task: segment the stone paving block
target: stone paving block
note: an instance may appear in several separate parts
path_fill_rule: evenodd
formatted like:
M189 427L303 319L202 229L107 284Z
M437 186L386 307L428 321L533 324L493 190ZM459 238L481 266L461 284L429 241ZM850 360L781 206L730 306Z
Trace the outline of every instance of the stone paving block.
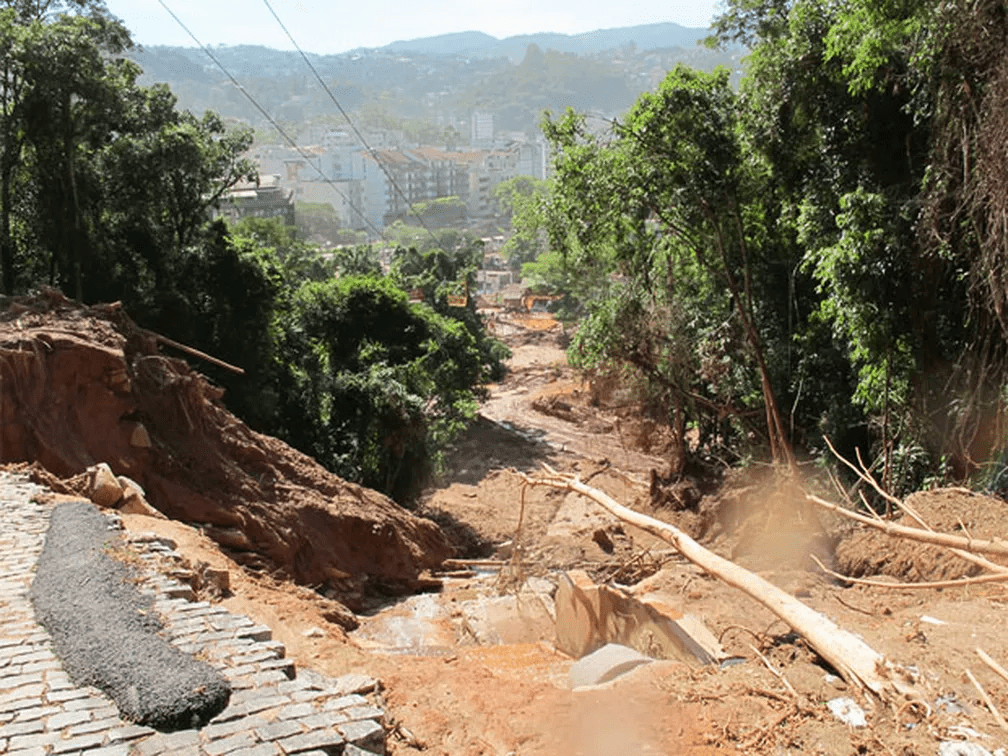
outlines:
M382 709L370 705L368 706L358 706L337 710L349 720L374 719L380 722L384 717L384 713Z
M19 750L9 750L5 756L47 756L47 751L45 747L36 747L34 748Z
M294 662L288 659L274 659L259 663L260 670L264 672L275 670L280 672L289 680L295 679L296 675L296 668Z
M257 641L268 641L272 639L272 629L265 625L254 625L254 626L242 628L235 633L235 637L242 638L246 638Z
M24 664L21 669L21 672L25 674L30 674L38 672L42 672L61 669L61 663L57 660L54 659L49 661L41 661L32 663Z
M118 716L100 718L73 726L67 729L67 735L71 737L94 732L101 732L105 733L118 727L123 723Z
M14 736L9 739L9 750L15 750L28 749L38 747L47 747L62 738L59 732L41 732L37 733Z
M262 743L248 748L238 750L233 752L228 756L275 756L279 753L276 745L272 743Z
M311 715L317 712L314 706L309 703L302 703L285 706L276 712L276 718L279 720L295 719Z
M45 695L49 703L61 703L79 699L87 698L91 695L88 691L78 688L70 688L65 690L51 691Z
M345 748L342 756L375 756L375 752L365 750L353 744L348 744Z
M345 741L344 737L336 729L318 730L294 736L277 741L277 743L286 754L299 753L315 750L320 750L330 753L334 751L339 753Z
M0 707L11 713L35 706L39 705L45 685L37 686L41 690L36 694L28 693L22 697L14 698L4 701L0 701ZM25 686L16 690L20 691L26 689L35 689L36 686Z
M47 727L51 730L59 730L68 726L90 721L92 716L90 711L75 711L71 710L58 714L49 717L46 722Z
M34 720L60 713L61 709L59 706L48 706L39 705L20 710L17 715L14 721L19 722Z
M256 737L252 732L246 731L242 731L234 734L228 737L213 741L202 746L202 750L210 756L221 756L240 749L246 749L254 745L258 742Z
M385 743L385 733L382 726L371 720L361 720L338 725L336 726L348 743L375 753L384 753Z
M0 725L0 737L4 737L8 738L17 735L41 732L45 729L43 718L39 718L34 720L23 722L10 722Z
M251 681L257 686L269 686L289 679L281 672L272 670L262 672L258 672L245 678Z
M74 752L97 747L102 745L105 740L105 733L91 733L58 741L53 744L52 749L53 754Z
M358 673L350 673L339 677L333 681L333 687L339 691L339 695L358 694L372 692L380 687L379 681L370 676Z
M331 710L347 708L358 706L364 706L369 704L368 700L362 696L356 694L352 694L329 700L323 704L323 709L327 710Z
M331 711L316 714L298 719L294 721L307 730L310 730L333 726L350 720L341 711Z
M293 735L302 733L303 731L298 722L290 721L281 721L277 722L267 723L255 727L255 731L260 740L267 741L279 740Z
M246 717L237 718L227 721L208 725L201 729L200 733L203 740L207 742L230 736L240 731L256 729L269 723L266 720L256 716Z
M270 641L263 642L259 644L263 649L275 652L278 658L284 658L286 654L286 647L282 642L275 640L268 640Z
M5 676L0 679L0 691L5 692L21 687L25 685L36 684L43 681L43 676L39 673L33 673L11 676Z
M250 664L254 664L265 661L278 660L275 652L270 649L253 649L250 653L234 656L234 661L239 665Z
M129 752L129 745L125 743L115 744L87 751L87 756L128 756Z
M266 695L248 700L240 704L228 707L211 722L216 723L225 722L254 713L277 707L289 703L289 698L282 696L272 696Z
M110 730L107 734L110 742L126 742L136 740L153 735L156 731L148 727L132 724L127 725Z

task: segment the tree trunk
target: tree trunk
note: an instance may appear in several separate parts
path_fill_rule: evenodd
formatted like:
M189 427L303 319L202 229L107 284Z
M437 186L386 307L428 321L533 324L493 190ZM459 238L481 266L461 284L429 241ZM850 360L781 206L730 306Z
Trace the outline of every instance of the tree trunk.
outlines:
M682 395L676 394L673 421L673 444L670 465L669 478L674 479L679 478L684 472L686 467L687 445L685 437L685 414Z
M672 525L641 514L621 505L603 492L547 468L548 478L524 478L530 485L544 485L576 492L589 497L613 515L669 543L687 559L715 577L745 593L779 617L807 641L812 649L827 662L853 687L869 690L885 702L893 705L921 699L919 691L911 684L902 679L890 661L869 646L859 637L842 629L825 616L805 605L797 599L759 576L711 552Z

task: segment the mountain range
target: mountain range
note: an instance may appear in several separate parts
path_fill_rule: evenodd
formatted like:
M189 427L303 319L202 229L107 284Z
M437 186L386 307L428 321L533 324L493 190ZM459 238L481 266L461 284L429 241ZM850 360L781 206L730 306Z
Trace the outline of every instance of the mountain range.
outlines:
M397 41L378 49L384 52L458 56L488 58L507 57L514 61L521 60L529 45L533 44L542 49L581 55L592 55L633 45L640 50L680 47L686 48L693 47L710 34L710 29L690 28L668 22L598 30L572 35L557 33L543 33L518 35L500 39L479 31L460 32L404 41Z

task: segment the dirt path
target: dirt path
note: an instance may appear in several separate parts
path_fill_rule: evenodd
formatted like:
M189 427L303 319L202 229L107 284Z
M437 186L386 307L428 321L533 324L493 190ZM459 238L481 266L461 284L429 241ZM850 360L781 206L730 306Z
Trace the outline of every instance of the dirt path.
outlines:
M652 508L647 484L650 471L665 469L660 433L616 401L593 407L590 392L565 365L559 331L513 328L511 372L482 408L483 419L449 452L446 480L426 494L420 510L440 523L462 556L508 558L519 548L519 569L445 581L444 591L378 605L350 637L325 621L310 591L242 571L196 532L178 523L142 522L135 527L168 529L182 551L233 570L235 595L224 604L270 626L298 663L334 675L357 670L382 678L391 722L390 752L477 756L639 753L704 755L717 753L816 754L935 754L941 742L970 744L985 750L948 750L943 753L991 754L1007 741L963 672L970 667L1003 711L1008 710L1008 687L981 664L973 651L979 645L1003 663L1008 662L1008 639L999 622L1008 594L997 584L945 591L889 591L838 587L811 566L810 553L831 561L841 529L797 505L796 488L746 473L691 512ZM577 497L539 488L523 492L519 471L534 472L542 461L579 475L618 500L682 526L712 548L782 586L918 675L935 713L921 722L913 710L873 713L870 728L851 728L830 714L824 702L853 694L803 643L763 608L670 553L665 545L619 523ZM700 669L666 661L642 667L603 690L573 694L566 679L572 661L554 649L550 614L534 591L519 591L528 577L539 592L565 568L586 568L598 580L632 582L645 577L680 609L701 619L738 663ZM845 539L850 564L900 563L906 549L892 541ZM970 511L1000 533L1008 532L1008 507L985 498ZM754 645L801 695L797 700L753 652ZM930 561L907 557L921 571L933 568ZM960 511L961 502L942 501L946 511ZM882 550L893 559L873 559Z

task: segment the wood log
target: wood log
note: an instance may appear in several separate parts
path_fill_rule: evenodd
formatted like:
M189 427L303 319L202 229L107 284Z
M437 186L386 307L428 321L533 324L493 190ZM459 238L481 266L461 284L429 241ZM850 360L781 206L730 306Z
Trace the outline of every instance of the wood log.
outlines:
M917 541L975 553L984 553L1008 557L1008 541L977 539L899 525L891 522L876 520L849 510L811 494L806 494L806 499L827 510L895 536L903 537Z
M892 704L906 700L924 700L914 686L904 678L892 663L857 636L842 629L826 617L761 577L711 552L674 526L639 513L619 504L605 493L584 484L575 478L562 475L545 465L547 477L524 477L529 485L542 485L577 492L591 499L615 516L671 544L686 558L724 582L744 592L784 621L797 633L850 684L860 690L868 690L884 702Z

